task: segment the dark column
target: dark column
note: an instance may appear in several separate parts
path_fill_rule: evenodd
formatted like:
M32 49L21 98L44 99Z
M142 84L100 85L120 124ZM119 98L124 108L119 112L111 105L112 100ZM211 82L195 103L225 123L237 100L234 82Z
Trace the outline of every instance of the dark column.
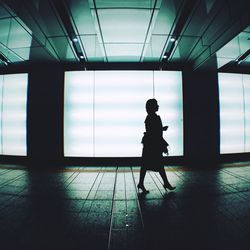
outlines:
M213 59L209 62L210 66L206 69L201 69L194 71L187 70L183 71L183 94L184 116L184 157L187 162L196 163L201 167L216 161L219 155L220 140L219 127L219 105L218 82L218 77L216 67L216 63Z
M36 166L33 164L38 164L59 162L63 156L63 90L64 72L59 67L52 65L54 66L43 66L35 68L29 71L28 93L27 116L27 150L28 158L31 162L31 166Z

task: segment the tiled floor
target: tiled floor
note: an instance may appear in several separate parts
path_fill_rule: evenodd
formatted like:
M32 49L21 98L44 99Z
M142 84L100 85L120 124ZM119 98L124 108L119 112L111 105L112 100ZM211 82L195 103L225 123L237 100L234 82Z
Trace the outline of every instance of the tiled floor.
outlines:
M172 184L178 186L174 192L167 192L163 189L158 173L150 172L146 175L145 185L150 191L149 195L137 194L136 185L139 175L139 167L81 167L67 168L55 171L29 171L16 166L0 166L0 249L30 249L35 250L62 249L99 249L113 250L134 249L142 250L157 249L210 249L227 250L250 249L250 163L227 164L216 170L199 170L185 169L179 166L166 167L167 176Z

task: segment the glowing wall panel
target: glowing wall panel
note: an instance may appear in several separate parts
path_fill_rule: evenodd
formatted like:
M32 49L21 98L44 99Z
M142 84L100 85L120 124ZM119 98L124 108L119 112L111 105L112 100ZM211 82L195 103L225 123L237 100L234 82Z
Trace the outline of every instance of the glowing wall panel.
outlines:
M152 96L152 78L150 74L152 72L144 72L136 71L132 72L120 71L101 71L96 72L95 97L95 156L131 156L138 155L140 151L138 147L138 142L140 142L144 128L143 122L145 118L144 108L146 99Z
M245 152L250 152L250 75L243 75L243 79L244 93L244 101L245 119Z
M94 111L93 107L94 101L94 91L93 78L94 72L71 72L65 74L65 82L64 111L64 149L65 155L76 156L92 156L94 152L93 143L94 138L93 134L94 130Z
M249 127L250 123L250 77L246 75L239 74L219 73L219 87L220 109L220 153L233 153L250 152L250 131Z
M144 121L146 116L145 105L146 100L154 97L158 100L160 107L159 113L165 125L169 125L169 130L165 132L166 138L171 146L171 155L183 155L182 94L182 78L180 72L127 71L86 71L82 72L65 72L65 79L64 127L64 156L79 156L114 157L140 156L142 148L141 141L142 135L145 130Z
M26 139L26 120L27 88L27 74L15 74L11 75L4 75L0 77L0 98L1 102L0 109L0 117L1 125L0 123L1 151L1 155L18 155L23 156L27 154Z
M168 125L169 127L167 131L163 132L165 137L170 145L169 150L171 154L179 155L183 155L183 109L182 98L181 75L173 71L172 72L160 71L154 71L155 93L155 98L159 101L160 107L158 113L161 116L163 125Z
M3 144L2 133L3 135L2 130L2 125L3 119L2 121L3 115L2 116L3 102L3 90L4 80L4 76L2 75L0 75L0 151L2 156L3 152Z

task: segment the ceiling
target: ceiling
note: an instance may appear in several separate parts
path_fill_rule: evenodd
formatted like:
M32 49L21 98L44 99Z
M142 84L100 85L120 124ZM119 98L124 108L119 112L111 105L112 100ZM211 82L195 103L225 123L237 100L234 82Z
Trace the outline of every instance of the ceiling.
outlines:
M233 67L236 68L246 68L250 69L250 26L249 26L241 32L236 36L220 49L216 52L217 62L218 67L221 68L228 69Z
M1 0L0 5L0 66L5 67L16 64L42 62L74 63L78 64L97 63L155 63L163 62L169 64L191 65L195 70L216 54L219 68L246 52L249 48L250 1L246 0L165 0Z

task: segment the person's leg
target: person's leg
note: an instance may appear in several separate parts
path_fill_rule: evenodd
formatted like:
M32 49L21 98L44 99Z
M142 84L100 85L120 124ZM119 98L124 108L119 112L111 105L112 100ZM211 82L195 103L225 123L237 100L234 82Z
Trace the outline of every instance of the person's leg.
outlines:
M138 185L142 185L143 187L144 183L145 175L146 175L146 171L142 166L140 169L140 174L139 181Z
M144 186L144 181L146 173L146 170L142 167L141 166L140 173L139 182L137 186L138 190L140 189L144 192L148 192Z
M172 186L171 185L168 180L167 177L166 173L164 168L162 168L164 167L160 168L159 173L164 183L164 185L163 185L165 189L168 188L166 189L172 190L176 188Z
M169 183L168 179L167 178L166 173L164 168L161 168L159 171L159 173L164 183L164 184Z

